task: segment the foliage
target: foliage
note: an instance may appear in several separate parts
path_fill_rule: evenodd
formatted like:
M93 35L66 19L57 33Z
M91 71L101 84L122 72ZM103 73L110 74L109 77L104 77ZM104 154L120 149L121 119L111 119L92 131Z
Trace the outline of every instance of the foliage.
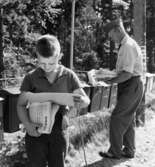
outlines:
M13 1L9 0L5 1L1 1L1 5L3 9L3 39L5 48L12 48L13 52L19 47L20 53L16 55L24 56L27 55L35 58L35 49L34 49L36 38L42 34L48 33L56 35L60 41L62 49L64 55L62 59L63 64L69 67L70 54L71 28L71 16L72 0L26 0L15 0ZM96 59L89 61L94 61L94 65L89 68L96 68L100 67L107 68L114 68L116 59L116 50L114 45L110 43L107 37L103 31L103 25L112 19L113 15L117 15L116 9L124 18L128 18L127 29L131 30L128 25L131 25L132 16L131 12L132 8L125 10L120 6L114 9L112 7L112 0L77 0L75 6L75 29L74 33L75 37L74 42L74 65L75 69L82 70L88 70L88 67L84 67L84 62L89 59L88 56L94 52L96 55ZM130 0L125 1L132 4Z
M14 134L14 136L11 141L8 140L3 142L1 151L0 152L0 166L3 167L26 167L27 160L27 156L25 152L25 142L23 134L20 132L18 132ZM7 139L10 138L11 138L11 137L10 133L7 137Z
M102 19L98 17L97 16L92 6L92 3L91 6L90 5L82 9L82 17L80 17L76 19L75 30L75 40L74 47L75 45L74 54L74 63L76 68L80 67L79 60L81 60L83 65L87 58L89 62L88 57L90 57L88 53L90 53L94 50L95 53L96 37L96 35L94 30L96 29L96 24ZM86 66L88 67L83 66L81 70L87 70L91 68L93 68L92 66L90 67ZM93 63L99 63L98 61L97 61ZM97 56L96 58L99 56L97 55L95 56ZM94 64L94 68L96 65Z
M60 2L57 0L53 1L47 0L32 0L34 1L28 0L29 1L21 0L16 0L14 1L9 1L9 3L4 3L3 6L3 14L4 34L4 44L12 44L18 47L19 46L27 48L27 44L25 47L26 42L27 43L26 39L31 37L32 33L46 33L46 22L48 21L53 23L54 25L54 19L59 11L61 11L59 9L55 9L53 6Z
M102 129L105 129L104 136L105 134L105 140L107 136L107 132L109 128L110 112L109 112L110 110L105 109L105 111L99 111L91 113L89 113L85 115L78 117L75 118L71 120L71 124L73 128L74 129L69 129L70 137L70 143L75 147L73 148L79 149L82 145L81 141L81 137L83 137L84 141L84 144L86 144L92 139L93 135L104 130Z
M15 63L17 58L18 60L18 67L22 66L21 68L23 68L23 64L25 62L24 58L27 54L27 58L31 56L35 57L35 52L34 47L36 39L41 34L43 34L47 32L47 22L51 22L54 26L55 22L55 19L60 12L60 9L55 7L55 6L59 5L61 1L59 0L52 0L54 1L48 0L13 0L15 1L5 0L7 1L2 1L1 0L0 5L3 10L3 45L5 49L5 55L4 61L5 67L6 70L4 71L5 75L6 76L19 77L15 74L17 74L16 70L19 69L16 65L11 69L6 67L6 61L5 63L6 58L11 60L11 59L15 59L13 60ZM10 58L9 58L6 55L9 55ZM9 50L9 53L6 52ZM10 74L7 73L9 72Z
M82 67L83 65L84 70L88 71L92 69L97 69L99 66L98 62L99 62L97 55L97 53L93 51L89 52L87 52L82 54L83 60Z
M30 55L35 56L35 52L34 47L36 38L41 34L49 33L58 36L62 45L62 53L63 51L66 58L69 54L70 40L70 34L71 28L70 30L71 20L71 9L72 1L66 0L65 1L61 0L52 0L54 1L48 0L27 0L29 1L22 0L18 0L12 1L6 0L8 1L1 1L1 5L3 9L3 30L4 28L3 35L4 47L17 47L22 48L23 52L21 56L26 54L30 56ZM76 4L76 17L80 16L81 10L87 3L87 1L79 0Z

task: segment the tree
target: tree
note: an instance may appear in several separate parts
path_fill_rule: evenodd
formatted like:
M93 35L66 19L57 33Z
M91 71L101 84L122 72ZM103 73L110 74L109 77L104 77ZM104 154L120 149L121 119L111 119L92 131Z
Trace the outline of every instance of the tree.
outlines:
M34 48L33 50L35 39L41 34L43 34L47 32L47 27L46 23L49 22L55 23L54 19L55 19L60 11L60 9L55 7L60 4L61 0L13 0L15 1L7 0L1 0L0 2L1 8L3 11L3 16L2 14L3 22L3 34L1 28L1 36L2 40L0 40L0 52L4 47L6 52L11 49L14 54L16 52L14 59L18 59L20 54L20 58L24 55L34 55ZM3 62L2 59L2 55L0 61L1 65ZM0 23L2 23L2 19L0 19ZM1 52L1 56L2 54L4 52ZM0 67L4 67L2 65Z

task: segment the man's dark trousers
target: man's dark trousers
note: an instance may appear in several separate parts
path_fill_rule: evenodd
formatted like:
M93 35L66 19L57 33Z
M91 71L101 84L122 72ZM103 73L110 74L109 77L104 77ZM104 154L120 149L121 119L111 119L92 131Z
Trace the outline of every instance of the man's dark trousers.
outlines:
M135 114L138 107L142 99L143 93L143 85L141 80L139 76L135 77L133 77L130 79L122 83L118 84L117 99L117 103L115 108L112 114L110 124L110 143L111 145L109 151L113 154L118 157L121 157L123 147L123 145L125 150L127 150L130 154L134 155L135 149L135 118Z

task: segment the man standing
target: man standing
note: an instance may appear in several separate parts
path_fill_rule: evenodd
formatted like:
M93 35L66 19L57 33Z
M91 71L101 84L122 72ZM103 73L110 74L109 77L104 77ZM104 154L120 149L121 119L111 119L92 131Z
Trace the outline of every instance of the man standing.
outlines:
M104 81L109 84L118 83L117 103L113 111L111 116L110 127L110 147L108 152L99 152L100 156L110 158L122 158L120 157L134 158L135 150L135 114L138 107L141 101L143 93L143 86L141 78L143 71L142 57L141 50L139 46L134 39L129 36L125 30L121 19L117 19L105 25L104 29L106 33L108 33L109 38L119 45L120 47L118 52L118 56L116 64L117 77Z

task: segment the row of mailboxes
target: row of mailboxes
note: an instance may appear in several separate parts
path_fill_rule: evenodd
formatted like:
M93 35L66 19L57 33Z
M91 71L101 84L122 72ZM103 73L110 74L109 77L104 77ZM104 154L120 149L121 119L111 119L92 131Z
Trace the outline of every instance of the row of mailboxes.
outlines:
M86 93L89 97L91 102L90 103L88 107L80 110L81 111L77 111L75 108L72 112L69 113L69 117L75 117L79 114L77 113L80 112L80 115L87 114L85 113L97 111L102 111L104 112L103 108L108 108L115 105L116 104L117 94L117 85L112 85L114 86L106 86L108 87L100 86L88 86L84 87L84 89Z
M19 126L20 122L17 115L17 100L20 92L19 92L18 88L13 88L15 89L10 89L0 90L0 97L4 99L0 101L0 120L3 124L3 128L4 132L14 132L19 130ZM106 108L111 106L111 105L116 103L116 91L117 87L116 86L108 87L98 86L94 87L88 86L89 87L84 87L84 89L86 93L90 98L91 102L89 106L87 108L83 109L82 108L80 112L81 114L85 114L88 112L92 112L96 111L101 110L105 107ZM111 93L111 97L110 95Z

